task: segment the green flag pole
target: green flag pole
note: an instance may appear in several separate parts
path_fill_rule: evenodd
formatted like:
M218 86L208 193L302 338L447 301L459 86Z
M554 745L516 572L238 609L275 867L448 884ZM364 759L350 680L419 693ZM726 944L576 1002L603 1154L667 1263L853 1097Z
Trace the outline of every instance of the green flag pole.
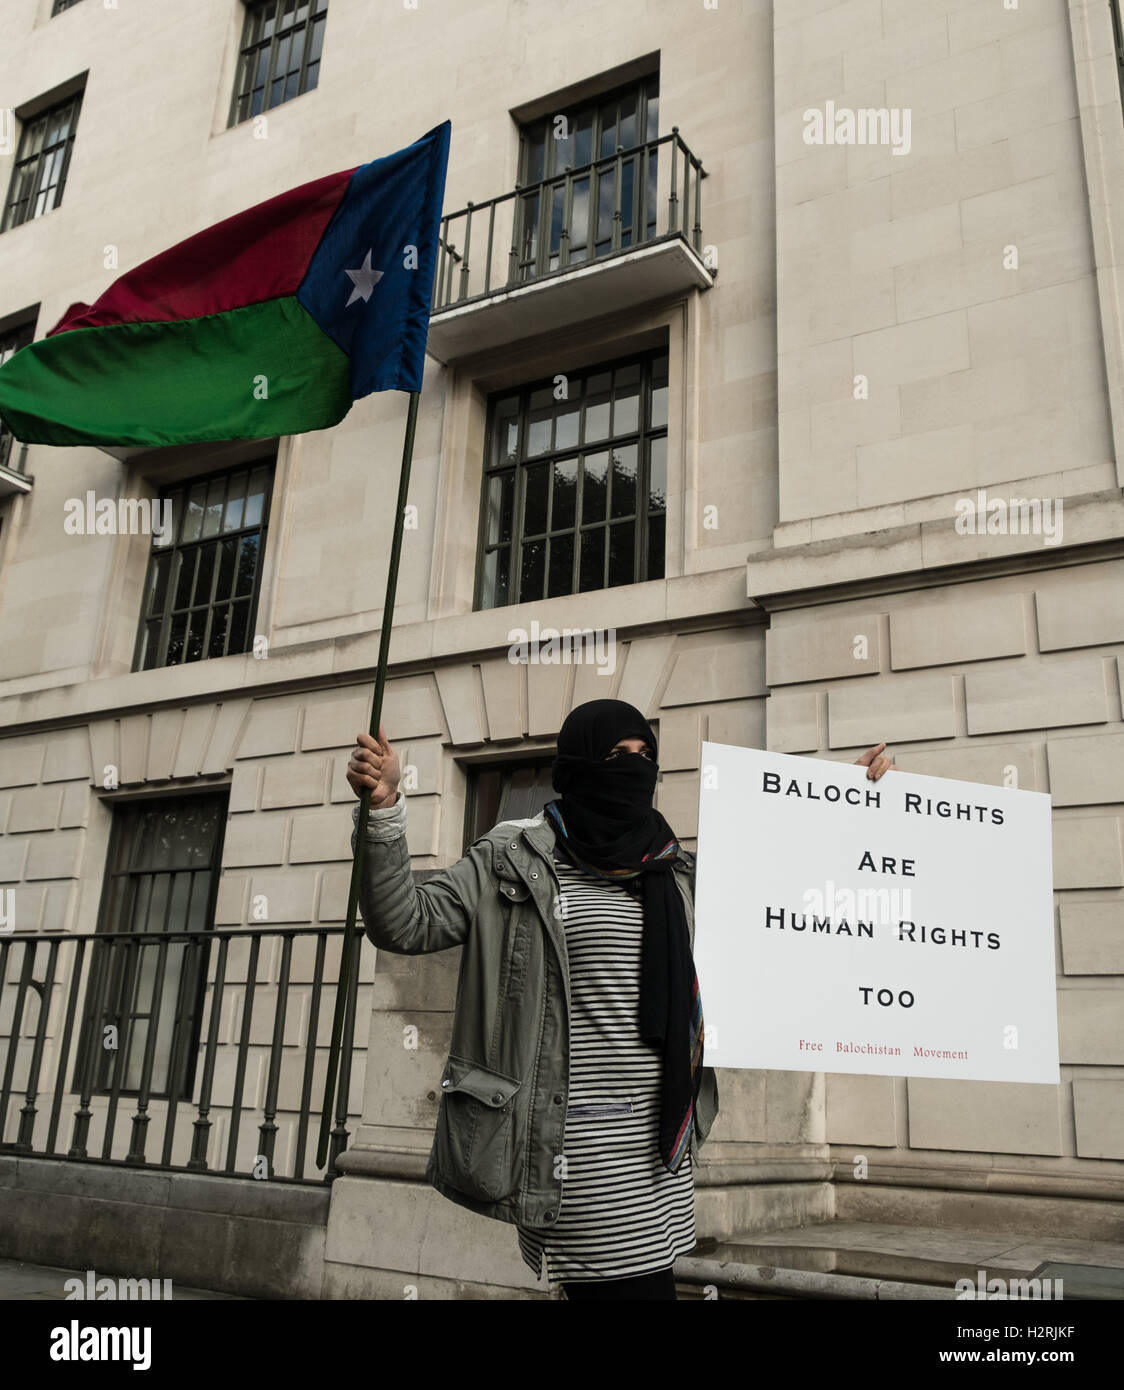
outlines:
M356 927L357 913L372 789L364 786L360 799L348 903L341 955L316 1162L318 1168L324 1168L328 1160L331 1119L335 1101L345 1017L353 1022L354 1009L351 999L358 962L360 939ZM386 588L381 624L379 649L369 731L377 741L380 725L392 624L420 392L414 390L410 395ZM344 1120L347 1112L347 1097L340 1098ZM337 1145L331 1156L333 1164L338 1152ZM342 1143L342 1132L336 1139Z

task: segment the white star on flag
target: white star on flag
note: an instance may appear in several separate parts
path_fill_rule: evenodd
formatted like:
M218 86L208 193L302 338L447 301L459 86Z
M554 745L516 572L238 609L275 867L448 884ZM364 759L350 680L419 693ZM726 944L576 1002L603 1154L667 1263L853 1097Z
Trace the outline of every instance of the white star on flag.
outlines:
M383 276L383 271L372 270L371 263L372 251L369 249L360 268L356 269L346 269L345 273L350 277L354 286L345 307L350 307L357 299L361 299L366 303L369 299L374 287Z

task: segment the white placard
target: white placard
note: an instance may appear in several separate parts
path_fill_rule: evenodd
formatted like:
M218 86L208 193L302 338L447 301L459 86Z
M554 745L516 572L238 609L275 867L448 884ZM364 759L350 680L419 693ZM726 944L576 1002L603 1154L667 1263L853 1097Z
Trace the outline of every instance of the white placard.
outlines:
M872 782L864 767L716 744L703 743L697 856L695 954L705 1021L705 1062L712 1066L1049 1083L1059 1083L1049 795L891 770Z

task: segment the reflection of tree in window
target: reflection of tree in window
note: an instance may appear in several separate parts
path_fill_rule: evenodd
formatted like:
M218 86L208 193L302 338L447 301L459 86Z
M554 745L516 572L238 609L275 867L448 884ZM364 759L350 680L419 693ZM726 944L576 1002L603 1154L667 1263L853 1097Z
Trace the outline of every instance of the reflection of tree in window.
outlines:
M183 484L165 494L173 518L166 534L154 537L138 646L137 670L244 652L250 644L268 510L272 463L260 463Z
M492 401L481 529L480 606L488 607L616 586L663 576L666 497L667 353L662 351L610 366L567 375L561 400L557 388L535 384Z

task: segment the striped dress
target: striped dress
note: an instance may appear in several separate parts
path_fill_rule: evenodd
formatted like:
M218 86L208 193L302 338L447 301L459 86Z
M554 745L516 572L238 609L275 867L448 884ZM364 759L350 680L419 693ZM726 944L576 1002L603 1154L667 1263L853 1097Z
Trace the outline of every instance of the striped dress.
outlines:
M636 1276L665 1268L695 1245L693 1178L690 1153L674 1176L664 1168L657 1149L662 1060L659 1051L640 1040L638 1024L643 917L641 903L619 884L600 880L556 859L569 968L571 997L569 1094L564 1143L565 1167L558 1220L547 1232L518 1227L519 1251L539 1278L544 1257L550 1283Z

